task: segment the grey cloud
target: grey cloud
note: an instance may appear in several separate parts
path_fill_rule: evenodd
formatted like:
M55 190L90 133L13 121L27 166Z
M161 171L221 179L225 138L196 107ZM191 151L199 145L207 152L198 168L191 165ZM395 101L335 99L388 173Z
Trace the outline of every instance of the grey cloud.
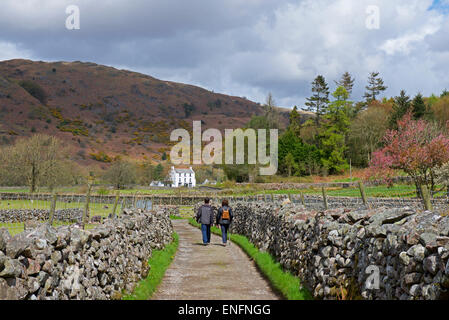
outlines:
M449 86L447 59L448 55L447 35L449 23L440 12L429 10L432 0L335 0L303 0L299 1L245 0L212 1L208 0L116 0L112 1L68 0L31 0L18 5L16 0L3 0L0 15L0 49L5 48L5 54L0 57L16 55L42 60L78 60L95 62L146 73L159 78L195 84L219 92L246 97L262 103L267 93L271 91L280 105L288 107L303 104L310 91L310 83L317 74L323 74L331 85L345 70L350 72L358 79L353 93L356 99L362 97L368 72L379 70L389 87L387 95L396 95L402 87L412 93L420 91L427 95ZM65 29L65 7L69 4L78 4L81 11L81 30L69 31ZM365 27L366 5L377 4L381 11L381 29L369 30ZM399 45L430 27L439 29L418 40L406 43L407 52Z

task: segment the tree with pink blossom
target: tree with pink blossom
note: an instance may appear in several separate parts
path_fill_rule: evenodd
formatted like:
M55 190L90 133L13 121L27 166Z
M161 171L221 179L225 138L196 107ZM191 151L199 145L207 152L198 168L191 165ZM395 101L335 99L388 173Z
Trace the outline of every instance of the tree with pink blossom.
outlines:
M412 178L419 193L421 185L425 185L433 192L435 188L436 170L442 167L445 163L449 162L449 137L431 123L421 119L415 120L409 111L404 117L397 122L398 126L397 130L388 130L384 137L384 147L373 153L373 157L368 170L368 177L378 179L380 178L388 183L391 183L391 179L397 170L401 170Z

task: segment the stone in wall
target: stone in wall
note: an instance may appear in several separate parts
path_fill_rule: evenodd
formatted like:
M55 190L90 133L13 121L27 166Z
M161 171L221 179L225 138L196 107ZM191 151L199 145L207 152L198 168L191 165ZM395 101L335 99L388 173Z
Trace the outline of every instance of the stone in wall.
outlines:
M7 209L5 210L0 210L0 222L5 223L14 223L27 221L31 220L44 221L48 221L50 211L43 209ZM55 210L54 219L60 221L73 223L82 221L83 211L82 209L74 208L66 209Z
M395 208L357 209L340 208L324 211L305 209L302 205L288 204L281 206L277 204L239 202L232 204L235 217L231 232L244 235L260 249L269 252L288 270L302 279L303 283L317 299L399 299L403 300L422 299L429 300L449 298L449 217L432 212L420 212L410 207ZM370 286L376 284L378 279L378 288Z
M156 212L146 213L139 211L126 210L116 219L109 219L92 230L84 230L75 225L54 228L46 224L42 224L38 228L25 231L13 237L4 229L0 229L0 299L35 300L51 300L84 299L89 300L120 299L123 292L131 293L138 281L147 276L149 269L147 262L153 249L161 249L172 240L173 228L168 214L163 210Z

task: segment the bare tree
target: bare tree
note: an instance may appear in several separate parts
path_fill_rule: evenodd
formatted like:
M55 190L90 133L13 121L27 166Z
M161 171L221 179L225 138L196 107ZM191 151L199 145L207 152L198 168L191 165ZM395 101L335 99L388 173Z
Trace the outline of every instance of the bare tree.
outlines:
M388 114L384 109L377 107L370 107L359 114L351 124L348 140L350 147L349 149L351 160L356 161L358 157L362 164L369 164L373 152L379 148L382 142L382 139L388 127L387 119Z
M15 145L4 148L1 154L0 173L2 182L10 185L13 184L20 185L27 184L30 188L30 192L35 192L38 186L47 186L51 188L66 183L63 178L64 168L63 164L67 159L68 155L67 151L56 137L41 134L37 134L29 138L20 139Z
M118 189L122 189L125 185L134 183L136 180L136 167L132 163L118 158L106 172L103 178L107 181L111 183Z

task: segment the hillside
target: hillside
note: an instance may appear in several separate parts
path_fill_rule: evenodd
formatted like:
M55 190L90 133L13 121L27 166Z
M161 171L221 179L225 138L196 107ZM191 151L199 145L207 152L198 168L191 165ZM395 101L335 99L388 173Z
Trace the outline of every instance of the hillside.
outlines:
M173 129L182 127L191 130L192 120L202 120L203 130L211 127L221 129L243 127L253 115L263 114L262 106L246 99L212 92L195 86L156 79L150 76L91 63L73 62L58 62L52 63L23 60L0 61L0 144L8 144L18 137L30 135L34 133L43 133L57 136L69 144L76 161L91 163L97 154L97 160L108 162L109 158L120 154L135 158L146 158L158 161L168 145L170 133ZM282 113L282 121L286 125L288 121L288 110L284 109Z

